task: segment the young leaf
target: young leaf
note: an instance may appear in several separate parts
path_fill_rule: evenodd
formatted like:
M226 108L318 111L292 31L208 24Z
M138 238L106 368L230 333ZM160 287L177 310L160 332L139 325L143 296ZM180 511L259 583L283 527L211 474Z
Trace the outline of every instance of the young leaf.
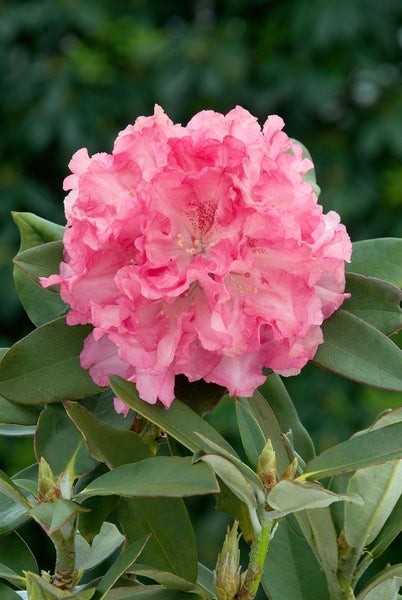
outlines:
M178 497L219 492L219 487L211 470L207 465L202 463L192 464L190 456L185 458L161 456L142 460L136 463L123 465L99 477L90 483L83 491L79 493L78 497L115 494L128 497L135 496L143 497L147 496L156 497L161 496Z
M35 505L30 512L30 514L41 526L46 532L49 537L51 535L56 531L60 529L69 521L76 517L80 513L88 510L75 502L62 498L61 498L53 502L43 502Z
M348 272L358 273L370 277L382 279L400 288L402 287L402 239L389 237L359 241L353 244L352 261L345 266Z
M280 522L277 530L270 544L266 558L262 578L262 585L271 600L312 600L312 592L315 600L328 600L329 596L324 575L314 555L303 537L295 532L286 519Z
M93 569L100 564L115 552L124 542L125 538L113 523L104 522L99 534L95 536L90 545L82 536L78 534L75 541L76 559L75 568L80 571L85 571Z
M167 571L195 583L197 575L197 551L194 531L184 501L180 498L151 498L135 498L125 499L120 502L118 509L118 517L128 543L145 536L150 536L146 546L142 553L142 561L164 571Z
M90 326L77 326L71 327L67 325L64 318L60 318L38 328L12 346L0 362L0 392L4 397L13 402L25 404L40 404L60 401L66 399L78 399L99 392L101 388L94 384L87 371L81 368L79 358L83 345L84 340L91 330Z
M342 306L342 309L369 323L384 334L389 335L399 330L402 326L402 310L400 304L402 300L402 291L397 287L382 280L364 276L353 273L346 273L346 291L350 293L351 297L346 300Z
M112 390L127 404L141 415L165 431L193 452L197 451L200 447L200 441L195 432L199 432L209 439L215 442L230 452L236 455L235 451L225 439L210 425L189 407L178 400L174 401L168 411L159 403L152 405L145 402L140 399L136 390L135 385L117 376L112 376L110 379Z
M65 471L68 465L73 461L74 465L73 470L75 476L80 476L86 473L95 467L96 462L87 452L82 435L77 429L67 415L65 410L62 404L48 404L42 412L39 419L35 439L35 452L38 462L43 456L56 476ZM63 452L59 452L62 447Z
M267 497L267 502L272 509L268 514L273 520L284 516L288 514L308 509L321 508L328 506L334 502L343 501L360 501L359 496L348 494L341 495L333 493L316 483L302 483L298 481L284 480L280 480L270 492Z
M358 507L351 504L346 504L344 526L346 539L349 545L361 550L375 539L397 503L402 494L402 460L397 460L359 470L350 478L346 492L360 495L364 501L364 505Z
M310 461L306 466L304 474L298 478L299 481L310 479L322 479L334 475L402 458L402 449L400 441L402 433L402 423L398 422L381 428L363 433L328 449Z
M323 324L324 343L318 349L313 361L317 365L350 379L378 388L402 391L402 350L387 337L368 323L340 308L328 319ZM376 349L374 354L372 348Z

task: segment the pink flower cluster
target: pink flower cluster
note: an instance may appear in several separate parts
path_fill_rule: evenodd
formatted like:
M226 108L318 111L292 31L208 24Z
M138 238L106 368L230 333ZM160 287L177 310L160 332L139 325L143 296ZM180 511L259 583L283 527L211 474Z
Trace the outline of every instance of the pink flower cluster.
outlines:
M282 118L270 115L261 130L254 116L239 106L225 115L207 110L196 114L186 127L173 123L158 106L152 117L142 117L118 134L112 154L100 153L89 157L86 149L78 150L69 164L72 174L65 179L67 229L64 237L65 257L59 273L41 281L44 286L59 284L62 298L71 307L66 320L70 325L90 323L95 327L86 340L80 361L98 385L108 386L108 376L114 373L134 382L142 399L150 404L160 400L168 408L174 397L175 374L185 374L190 381L201 379L226 387L231 395L249 396L264 381L263 366L283 375L295 375L312 358L323 339L320 325L344 302L344 261L350 260L351 242L335 211L324 215L312 185L303 178L314 165L303 155L302 148L284 133ZM116 410L126 410L120 403Z

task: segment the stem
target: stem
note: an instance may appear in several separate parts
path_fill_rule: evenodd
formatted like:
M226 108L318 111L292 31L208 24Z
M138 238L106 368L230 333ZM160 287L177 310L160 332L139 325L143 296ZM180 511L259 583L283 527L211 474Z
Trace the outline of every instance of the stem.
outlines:
M56 557L55 572L52 578L52 584L63 590L71 591L75 586L77 575L75 568L75 543L76 525L69 523L60 530L55 531L50 537L54 545L56 552Z
M261 519L261 530L255 534L255 537L251 547L248 567L245 578L239 592L236 596L236 600L253 600L257 593L261 579L266 555L268 550L272 525L273 521L267 519L264 514Z

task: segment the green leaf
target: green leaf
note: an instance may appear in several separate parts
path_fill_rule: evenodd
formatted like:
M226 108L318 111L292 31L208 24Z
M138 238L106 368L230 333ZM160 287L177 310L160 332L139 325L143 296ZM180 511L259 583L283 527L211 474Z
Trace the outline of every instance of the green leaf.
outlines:
M270 544L265 563L262 579L262 584L270 599L275 600L312 600L312 591L314 595L314 600L330 600L325 578L314 555L303 537L295 532L286 519L280 522L277 530Z
M136 563L131 565L128 570L131 574L144 576L151 579L163 585L167 588L185 592L195 593L202 598L206 600L210 600L210 596L202 587L176 575L156 569L151 566Z
M0 596L2 600L20 600L20 596L13 590L4 583L0 581Z
M200 597L193 594L190 596L185 592L181 592L177 590L171 590L159 585L146 585L148 586L139 585L137 586L113 588L107 595L107 600L195 600Z
M111 496L97 497L88 498L83 503L82 501L81 506L90 510L80 514L79 523L79 532L88 544L91 544L93 540L100 532L106 518L116 506L119 501L119 497L116 495Z
M18 504L7 495L0 492L0 536L6 534L15 529L25 522L29 520L28 512L29 508L23 504ZM36 464L16 474L12 479L13 483L20 480L21 477L31 478L33 481L37 482L37 466Z
M249 511L246 505L222 482L220 483L221 493L217 496L216 509L230 515L233 519L238 521L240 526L243 538L248 545L250 545L254 538L254 529L251 520Z
M150 421L159 427L181 443L187 448L193 452L197 451L200 447L200 442L196 432L203 434L205 437L215 442L230 452L236 455L235 451L225 439L210 425L189 407L178 400L174 401L168 411L159 403L152 405L145 402L140 399L136 390L135 385L117 376L110 377L111 386L116 395L142 416Z
M126 539L113 523L104 522L99 534L95 536L90 545L82 536L78 534L75 541L76 559L75 568L80 571L85 571L93 569L104 561L120 547Z
M118 508L118 518L128 541L131 542L142 537L150 535L148 542L142 553L142 561L164 571L171 572L192 582L196 582L197 572L197 551L194 531L184 501L180 498L131 498L122 500Z
M352 272L371 277L382 279L400 288L402 287L402 239L389 237L359 241L353 244L352 261L346 265L346 271Z
M359 502L359 496L350 494L335 494L317 483L310 483L287 480L281 480L273 488L267 496L267 502L273 510L267 513L273 520L284 516L288 514L308 509L322 508L328 506L334 502L345 501Z
M283 435L275 414L273 410L269 404L257 389L251 399L242 398L241 401L244 407L249 410L259 424L266 439L270 439L276 455L277 467L281 474L289 465L291 461L289 457L288 449L285 443Z
M248 407L244 405L243 399L239 399L236 403L236 416L243 447L246 455L252 468L255 470L258 464L260 455L265 445L266 441L265 437L258 422Z
M375 465L402 458L402 447L400 442L402 434L402 423L398 422L381 428L363 433L328 449L310 461L306 466L305 473L297 479L301 481L307 479L322 479L326 477Z
M139 435L131 431L127 431L115 428L101 421L92 413L79 403L71 402L66 402L65 406L67 413L76 426L80 431L84 438L88 451L95 459L106 463L110 468L119 466L123 464L132 463L150 457L152 452Z
M390 516L369 550L373 557L376 558L383 553L399 534L402 530L402 498L401 496Z
M62 404L51 404L46 406L42 412L38 421L37 431L35 439L35 453L39 463L40 457L44 457L55 475L59 474L66 471L67 467L72 468L75 476L80 476L86 473L95 467L96 462L88 453L85 446L84 440L81 434L70 420ZM59 452L62 447L63 451Z
M0 578L6 580L14 585L19 587L23 587L24 582L24 578L12 569L5 565L0 563Z
M317 365L350 379L375 387L397 391L402 391L402 351L386 336L371 325L343 309L339 309L327 320L323 324L324 343L320 345L313 361Z
M350 293L351 297L343 302L342 309L369 323L384 334L389 335L399 330L402 326L402 310L400 304L402 300L402 293L399 288L382 280L373 278L369 278L353 273L346 273L346 291Z
M279 424L281 431L285 433L291 430L296 452L306 461L314 457L315 453L314 445L309 434L300 420L297 412L289 394L280 376L275 373L270 373L267 378L266 381L260 389L261 394L266 400L272 409Z
M37 563L35 557L26 543L18 533L12 531L9 535L2 537L0 548L0 563L13 571L19 576L23 576L23 571L30 570L28 571L39 572Z
M54 241L61 240L65 231L65 227L55 224L32 213L24 212L12 212L12 217L20 232L21 239L20 252L33 247L46 243Z
M95 588L82 589L70 592L61 589L53 585L44 577L40 576L35 573L27 572L26 575L26 584L29 600L89 600L94 596Z
M32 426L36 425L41 409L40 407L19 405L15 403L11 402L0 396L0 423L9 425Z
M198 414L202 416L212 411L227 392L225 388L216 384L199 380L191 382L183 375L177 375L175 378L175 385L174 390L176 398L189 406Z
M198 567L198 571L197 584L204 588L208 592L213 596L215 592L214 589L214 572L209 569L203 564L199 563Z
M402 495L402 460L397 460L359 470L348 480L347 493L354 493L360 495L364 501L364 505L357 507L346 503L345 510L344 528L346 540L350 546L363 550L365 546L371 543L377 536Z
M135 562L142 551L146 543L147 539L140 539L123 549L120 555L114 563L108 570L99 583L93 596L94 600L101 600L106 597L108 591L112 588L114 584L131 566Z
M4 494L10 498L14 502L20 505L27 510L31 510L31 504L17 486L4 472L0 470L0 492Z
M25 404L41 404L51 402L56 402L66 399L78 399L99 392L100 389L91 379L87 371L81 368L79 358L83 345L84 340L91 330L90 326L77 326L71 327L66 324L64 318L60 318L38 328L12 346L0 362L0 393L10 401Z
M398 564L387 568L375 576L361 592L357 596L356 600L395 600L398 596L398 592L402 584L402 564Z
M177 497L220 492L215 478L209 467L202 463L192 464L190 456L185 458L161 456L142 460L136 463L123 465L99 477L90 483L83 491L79 493L78 497L115 494L128 497L135 496L143 497L147 496L156 497L160 496Z
M38 327L65 314L69 308L61 298L59 292L52 288L43 288L39 282L39 277L45 277L58 272L60 263L63 259L63 246L61 241L47 243L18 253L14 260L14 279L19 298L32 322Z
M15 437L29 437L34 435L36 430L36 426L12 425L0 425L0 436Z
M35 520L44 529L48 536L50 536L56 531L60 529L68 522L75 518L78 514L87 510L79 504L71 500L60 498L53 502L43 502L35 505L30 512L30 514Z
M257 507L257 503L255 490L250 482L234 464L225 458L221 456L211 454L201 455L200 460L208 464L215 473L240 500L249 508L250 514L254 514Z

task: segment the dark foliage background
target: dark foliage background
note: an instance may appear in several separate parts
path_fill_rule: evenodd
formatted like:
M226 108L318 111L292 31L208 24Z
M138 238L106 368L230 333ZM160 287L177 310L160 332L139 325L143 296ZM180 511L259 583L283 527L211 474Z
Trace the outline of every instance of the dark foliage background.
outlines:
M279 113L285 120L287 134L302 141L312 153L325 209L338 210L354 241L370 237L402 236L402 9L401 0L151 0L0 0L0 108L1 112L0 161L0 345L6 347L30 329L13 288L11 261L18 247L18 236L9 211L32 211L45 218L63 223L62 184L71 154L84 145L91 152L111 150L116 133L141 114L150 115L156 102L161 105L174 121L186 122L196 111L206 108L224 112L241 103L263 122L269 113ZM381 410L401 403L398 395L357 386L308 365L302 378L291 378L286 382L304 421L320 449L346 438L360 427L366 426ZM3 468L17 470L25 452L20 443L1 440L0 453ZM227 435L235 435L229 407L218 409L217 417Z

